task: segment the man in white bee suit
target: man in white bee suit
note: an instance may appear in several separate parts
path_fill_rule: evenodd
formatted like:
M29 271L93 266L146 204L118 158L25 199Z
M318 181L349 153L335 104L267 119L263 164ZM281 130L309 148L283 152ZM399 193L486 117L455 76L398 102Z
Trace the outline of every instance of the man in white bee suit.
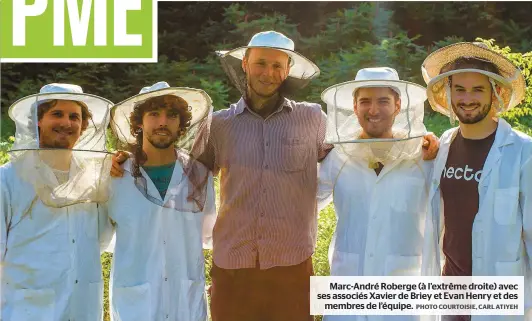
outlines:
M337 226L329 250L329 259L332 276L412 276L421 275L421 258L424 227L427 210L428 188L427 182L431 173L432 161L423 161L423 154L430 151L423 151L422 144L426 131L423 121L426 92L424 87L399 79L397 72L390 67L359 69L354 81L334 85L323 92L322 100L326 102L328 117L326 142L336 146L320 165L318 198L320 210L333 199L337 220ZM432 317L404 315L400 316L336 316L328 315L323 320L428 320ZM428 159L434 158L436 153L431 151L432 155Z
M191 157L192 146L196 149L204 147L206 142L198 141L195 135L200 125L203 131L209 129L212 112L212 101L204 91L198 89L171 87L165 82L158 82L152 86L143 88L140 93L116 105L112 112L112 128L121 143L131 144L134 154L124 163L125 175L112 181L108 206L109 216L116 228L114 252L110 284L111 319L115 321L150 320L207 321L207 310L205 288L203 244L206 248L210 247L212 230L216 217L212 174L205 166Z
M480 43L458 43L440 49L430 54L422 65L423 76L428 85L427 90L428 99L433 109L451 118L453 124L457 117L460 126L448 130L442 135L440 151L435 161L430 193L430 217L427 221L425 236L424 262L423 267L429 274L448 276L524 276L524 316L469 316L469 310L460 316L444 316L442 320L532 320L532 146L532 138L512 128L499 114L518 105L525 95L525 82L522 73L511 61Z
M112 236L112 227L101 204L106 201L111 159L105 148L105 131L109 123L111 102L103 98L83 93L80 86L68 84L50 84L41 88L40 93L21 98L10 107L9 115L16 125L15 141L10 154L11 161L0 168L1 188L0 250L1 260L1 310L0 319L4 321L19 321L42 320L63 321L74 320L101 321L103 314L103 286L100 253L108 244Z

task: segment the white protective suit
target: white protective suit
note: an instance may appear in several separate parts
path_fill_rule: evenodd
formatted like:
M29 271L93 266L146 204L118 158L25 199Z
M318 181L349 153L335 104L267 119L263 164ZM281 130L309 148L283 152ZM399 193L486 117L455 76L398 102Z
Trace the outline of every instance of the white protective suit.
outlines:
M532 138L514 130L505 120L499 119L495 139L484 165L478 188L479 194L479 210L473 223L472 240L472 276L524 276L525 288L525 316L472 316L472 321L489 321L532 320L532 274L531 270L532 260ZM440 179L447 160L450 145L457 132L457 127L444 132L440 140L440 149L435 162L429 196L429 207L431 219L427 219L423 257L423 272L432 275L440 275L444 260L440 238L443 234L443 203L440 192Z
M378 177L373 169L367 167L367 163L355 160L347 160L345 156L333 149L320 165L318 198L320 210L333 199L337 220L337 226L329 250L329 259L332 276L410 276L421 275L421 259L425 219L427 214L428 187L426 178L430 177L431 162L407 160L398 160L384 167ZM381 316L325 316L323 320L381 320ZM386 316L384 320L421 320L415 316Z
M209 174L207 197L203 212L182 212L172 208L161 207L148 200L135 185L133 176L126 170L123 178L113 180L108 207L111 219L115 222L116 236L110 285L111 318L115 321L157 321L161 320L184 321L207 321L207 310L205 292L204 259L202 248L202 239L205 247L210 247L212 231L216 217L212 174ZM187 186L183 184L178 192L172 190L182 178L183 170L179 162L176 162L170 184L164 200L160 199L158 191L143 169L140 169L147 182L148 193L165 203L171 193L181 193L186 196ZM131 159L123 165L126 169L131 167Z
M425 89L418 85L399 80L396 70L386 67L359 69L355 80L330 87L322 93L322 98L327 104L328 118L326 142L336 144L334 148L320 165L319 175L318 206L320 210L332 200L337 218L337 225L329 250L331 276L420 276L421 272L424 227L427 214L428 193L432 167L432 162L423 162L421 150L422 137L426 132L423 122L423 104L426 98ZM371 139L359 138L363 129L353 108L354 91L365 87L388 87L398 93L401 100L401 106L391 129L393 138ZM359 321L398 320L405 321L430 320L432 317L408 316L347 316L324 316L324 321L341 320ZM377 161L382 162L384 166L378 176L370 164Z
M9 115L16 125L15 141L10 153L11 162L0 168L1 191L0 204L0 276L1 280L0 289L1 304L0 321L101 321L103 316L103 286L100 254L107 246L112 236L112 228L105 210L100 204L107 200L106 193L111 162L105 147L105 133L109 120L109 108L113 103L101 97L83 93L82 88L76 85L55 83L43 86L39 93L22 98L9 107ZM87 106L92 115L72 149L41 149L38 122L38 105L56 100L76 101ZM53 162L72 157L67 171L58 171ZM69 126L63 119L60 126ZM60 124L55 122L54 131Z
M36 195L32 185L20 178L12 163L0 167L1 189L1 218L0 222L1 238L1 286L2 308L0 316L1 321L31 321L35 320L66 321L72 320L89 321L102 321L103 311L103 284L99 250L106 248L112 236L112 227L102 206L95 203L85 203L56 208L45 206ZM70 166L72 172L76 166Z

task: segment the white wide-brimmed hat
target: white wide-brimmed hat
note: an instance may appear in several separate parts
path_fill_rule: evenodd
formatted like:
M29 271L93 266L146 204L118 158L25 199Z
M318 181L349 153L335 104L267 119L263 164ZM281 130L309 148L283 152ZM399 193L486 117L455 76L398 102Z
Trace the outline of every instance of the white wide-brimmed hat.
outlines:
M265 48L278 50L287 54L291 59L291 64L289 73L284 85L291 90L303 89L311 80L320 74L320 70L314 63L304 56L295 51L294 41L281 33L274 31L266 31L257 33L253 36L247 46L243 46L232 50L215 52L222 58L222 64L226 72L235 85L242 93L246 88L241 88L243 84L241 80L246 78L241 64L247 50L251 48Z
M388 161L398 159L412 159L418 157L421 149L420 138L427 133L423 123L424 111L424 103L426 99L426 92L425 88L417 84L406 81L400 80L396 70L388 67L379 67L375 68L365 68L358 71L355 80L334 85L326 89L322 94L322 99L327 105L327 125L325 143L338 144L339 151L353 158L367 160L371 162ZM401 108L394 121L392 128L393 138L373 138L369 139L361 138L363 129L354 110L354 92L361 88L384 87L392 89L399 94L401 101Z
M73 84L52 83L44 86L40 89L39 93L30 95L20 99L11 105L8 112L10 118L15 122L16 128L15 141L11 151L30 149L39 149L39 142L38 119L37 107L41 104L53 100L66 100L77 101L85 105L92 114L92 118L88 121L88 126L83 132L73 149L99 151L105 151L105 130L109 123L109 111L113 103L106 99L95 95L84 93L81 87Z
M424 102L426 99L426 92L425 88L417 84L406 81L400 80L396 70L388 67L378 67L376 68L365 68L358 71L355 80L334 85L324 90L321 96L322 100L327 104L328 122L328 129L326 137L326 142L333 143L356 142L360 140L354 134L361 131L361 127L354 112L354 94L357 89L372 87L385 87L390 88L399 94L401 101L401 109L395 120L394 127L404 127L408 132L408 137L418 137L424 135L426 129L422 126L424 110Z
M210 97L207 93L200 89L184 87L170 87L167 82L162 81L154 84L154 85L142 88L138 94L123 101L115 105L112 110L112 120L111 127L122 143L134 144L136 141L130 130L130 116L136 106L140 103L151 98L166 95L171 95L179 97L185 100L188 104L189 110L192 114L192 118L190 122L190 128L198 123L208 115L212 110L212 101Z
M353 110L353 97L356 90L360 88L375 87L386 87L390 88L398 93L402 100L402 109L409 104L418 105L426 100L425 88L417 84L406 81L400 80L396 70L388 67L377 67L375 68L364 68L359 70L356 75L355 80L334 85L324 90L322 94L322 100L328 104L333 104L339 108Z
M489 77L493 87L495 82L499 85L500 91L497 95L499 100L499 106L498 111L504 111L512 108L519 104L525 95L525 81L520 69L514 65L511 61L502 55L490 49L483 43L471 42L461 42L444 47L437 50L430 54L424 61L422 65L422 74L424 79L427 84L427 93L428 99L433 109L445 115L450 115L450 88L448 84L448 77L456 73L475 72L483 74ZM453 69L451 64L459 58L472 58L493 63L498 69L501 75L481 69L470 68L464 69Z
M52 83L42 87L39 93L22 98L13 104L9 110L9 116L16 124L15 142L10 152L11 160L19 176L33 186L38 197L45 205L58 208L80 203L95 202L105 202L108 198L108 186L111 163L111 155L106 148L106 130L110 120L109 112L113 103L104 98L84 93L81 87L73 84ZM40 143L38 119L38 106L52 100L66 100L78 102L86 106L92 115L88 122L88 127L83 131L72 149L54 148L41 148ZM65 157L71 157L70 170L59 175L62 179L57 176L58 171L56 161L61 161Z

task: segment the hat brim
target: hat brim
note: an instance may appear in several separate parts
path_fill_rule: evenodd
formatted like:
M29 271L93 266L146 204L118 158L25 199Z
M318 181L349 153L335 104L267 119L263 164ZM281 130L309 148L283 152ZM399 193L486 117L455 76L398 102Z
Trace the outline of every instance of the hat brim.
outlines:
M361 88L382 87L395 88L400 92L401 102L401 108L404 109L411 105L418 105L423 104L427 97L425 88L417 84L405 81L381 80L368 80L364 81L350 81L334 85L326 89L322 92L321 99L329 105L334 105L342 109L353 110L353 95L354 91Z
M271 49L278 50L287 54L292 60L290 69L289 76L298 79L312 79L320 75L320 71L316 64L315 64L304 56L294 51L288 50L283 48L273 47L245 46L231 50L227 51L217 51L217 54L223 57L229 55L242 61L248 49L257 48Z
M433 78L429 83L427 87L427 94L429 102L433 110L450 117L450 112L448 104L448 100L446 87L449 77L455 74L473 72L483 74L497 82L500 86L500 90L499 95L503 101L504 105L501 109L505 111L517 104L512 105L513 90L512 83L502 76L484 70L472 69L459 69L443 73Z
M21 124L25 123L29 119L28 115L35 113L34 106L44 103L51 100L69 100L84 103L92 114L92 121L89 122L89 127L98 127L104 123L109 121L108 114L109 110L113 103L105 98L94 95L83 93L47 93L43 94L33 94L20 99L11 105L8 111L9 117L16 123Z
M166 95L170 95L177 96L183 99L188 103L192 117L190 124L191 127L199 122L208 115L212 105L212 101L209 95L202 90L193 88L183 87L169 87L133 96L115 105L111 111L111 119L112 117L111 127L114 132L120 141L124 143L134 144L137 139L131 134L130 121L130 116L134 109L136 104L151 98Z
M486 48L481 47L472 43L463 42L447 46L439 49L430 54L425 60L422 65L422 74L426 83L429 84L428 91L435 91L444 90L444 85L438 86L443 79L449 77L440 73L445 66L459 58L464 57L469 57L476 58L488 61L494 64L499 70L502 76L505 80L504 82L497 78L494 74L483 70L473 69L463 69L463 72L476 72L484 74L502 84L508 84L511 88L511 94L503 97L505 105L504 110L511 109L520 103L525 95L525 81L520 69L513 64L509 59L498 53ZM448 116L449 112L445 101L441 101L433 97L439 94L429 92L428 97L433 109Z

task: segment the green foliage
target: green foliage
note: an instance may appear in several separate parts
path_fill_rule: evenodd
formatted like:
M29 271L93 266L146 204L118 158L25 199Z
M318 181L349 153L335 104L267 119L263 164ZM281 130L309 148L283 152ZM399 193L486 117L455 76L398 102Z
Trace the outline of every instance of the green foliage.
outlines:
M1 132L0 135L0 139L4 139L4 140L8 138L15 133L15 125L13 121L8 117L7 112L6 113L2 113L0 116L0 128Z
M511 48L507 46L502 48L500 46L496 45L494 39L485 40L485 39L480 38L475 39L484 43L494 50L502 54L514 63L516 66L520 68L524 76L527 88L523 101L516 107L502 114L502 117L506 119L511 125L524 132L532 136L532 51L524 54L520 53L512 52Z
M393 33L397 31L397 27L391 22L392 12L383 8L379 9L379 3L370 2L366 2L358 4L351 8L342 9L328 15L328 19L320 24L321 31L315 36L306 39L302 39L302 45L299 50L309 53L309 58L313 59L317 59L339 51L351 50L362 45L366 42L376 43L381 39L389 36L389 33Z
M208 92L213 101L213 105L215 110L223 109L228 107L230 103L229 98L229 87L220 80L212 81L200 78L200 88Z
M430 114L424 118L424 123L426 127L429 132L433 132L436 136L440 137L447 129L451 128L449 117L446 116L438 113L432 113Z
M7 153L11 148L12 145L14 141L14 137L10 137L7 139L0 139L0 165L7 163L9 161L9 157Z

